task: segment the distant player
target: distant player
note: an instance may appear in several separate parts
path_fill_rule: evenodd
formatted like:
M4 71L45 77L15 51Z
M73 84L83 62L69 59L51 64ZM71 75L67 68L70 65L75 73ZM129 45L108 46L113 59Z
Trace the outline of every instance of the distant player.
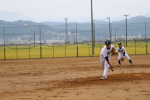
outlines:
M117 57L119 65L117 66L119 67L123 66L121 64L121 59L124 59L125 56L129 61L132 66L134 66L134 63L133 65L132 61L126 52L125 48L122 46L122 43L118 43L118 48L116 49L116 53L118 56L118 51L120 53L118 57Z
M115 48L113 47L115 46L111 45L111 41L107 40L106 42L105 40L105 46L101 49L100 56L100 61L102 65L102 66L104 69L103 76L99 78L102 80L106 78L107 78L108 70L109 67L112 71L114 70L112 65L110 64L110 60L111 56L110 53L112 52L112 48Z

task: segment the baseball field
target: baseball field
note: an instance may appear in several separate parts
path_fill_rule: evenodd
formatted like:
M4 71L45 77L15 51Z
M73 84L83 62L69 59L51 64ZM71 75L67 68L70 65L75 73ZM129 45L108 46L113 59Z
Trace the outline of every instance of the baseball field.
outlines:
M150 98L150 60L150 55L130 55L131 59L132 59L135 66L130 66L126 58L122 67L117 67L116 57L112 56L111 62L114 67L114 72L109 71L108 79L104 80L100 80L100 76L101 76L103 72L103 68L101 66L99 61L99 57L91 57L57 58L40 59L12 60L1 60L0 63L0 100L149 100Z

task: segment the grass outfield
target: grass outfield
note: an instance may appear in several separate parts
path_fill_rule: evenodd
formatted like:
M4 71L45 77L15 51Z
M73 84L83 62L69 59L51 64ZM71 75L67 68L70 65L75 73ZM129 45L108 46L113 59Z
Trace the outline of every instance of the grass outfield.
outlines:
M40 46L36 46L34 47L33 45L29 46L30 45L24 46L17 46L17 48L14 44L14 46L7 46L5 47L5 51L6 59L13 59L34 58L40 58ZM77 55L77 45L72 44L68 44L68 45L65 46L65 45L60 46L56 45L42 45L42 58L46 58L61 57L76 57ZM130 41L129 43L128 41L128 47L126 47L126 50L128 54L146 54L146 46L145 42L137 41L135 47L135 43L134 41ZM91 44L78 44L78 56L92 56L92 47L91 49ZM104 45L104 43L96 43L95 48L95 55L93 55L94 56L99 56L100 51L101 49ZM4 47L0 47L0 59L4 59ZM147 51L150 55L150 40L147 44ZM112 44L116 47L117 47L117 43ZM124 43L123 44L124 46Z

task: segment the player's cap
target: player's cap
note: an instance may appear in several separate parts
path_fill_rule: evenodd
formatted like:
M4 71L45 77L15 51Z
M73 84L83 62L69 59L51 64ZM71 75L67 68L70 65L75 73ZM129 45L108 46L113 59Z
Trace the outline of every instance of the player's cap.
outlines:
M105 43L105 45L110 45L111 43L111 41L110 40L106 40Z
M118 45L122 45L122 43L118 43Z

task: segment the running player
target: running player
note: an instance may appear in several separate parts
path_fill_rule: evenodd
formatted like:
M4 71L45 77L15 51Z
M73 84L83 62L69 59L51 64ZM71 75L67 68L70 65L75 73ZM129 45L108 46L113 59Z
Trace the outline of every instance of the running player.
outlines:
M106 42L105 40L105 46L101 49L100 56L100 61L102 65L102 66L104 69L103 76L99 78L102 80L106 78L107 78L108 70L109 67L112 71L114 70L112 65L110 63L110 58L111 58L110 54L112 50L112 48L115 48L113 47L115 46L111 45L111 41L107 40Z
M129 61L132 66L134 66L134 63L133 65L132 61L126 52L125 48L122 46L122 43L118 43L118 49L117 47L116 52L117 56L119 51L120 53L118 57L117 57L119 65L117 66L120 67L122 66L121 63L120 59L123 58L123 60L125 56Z

